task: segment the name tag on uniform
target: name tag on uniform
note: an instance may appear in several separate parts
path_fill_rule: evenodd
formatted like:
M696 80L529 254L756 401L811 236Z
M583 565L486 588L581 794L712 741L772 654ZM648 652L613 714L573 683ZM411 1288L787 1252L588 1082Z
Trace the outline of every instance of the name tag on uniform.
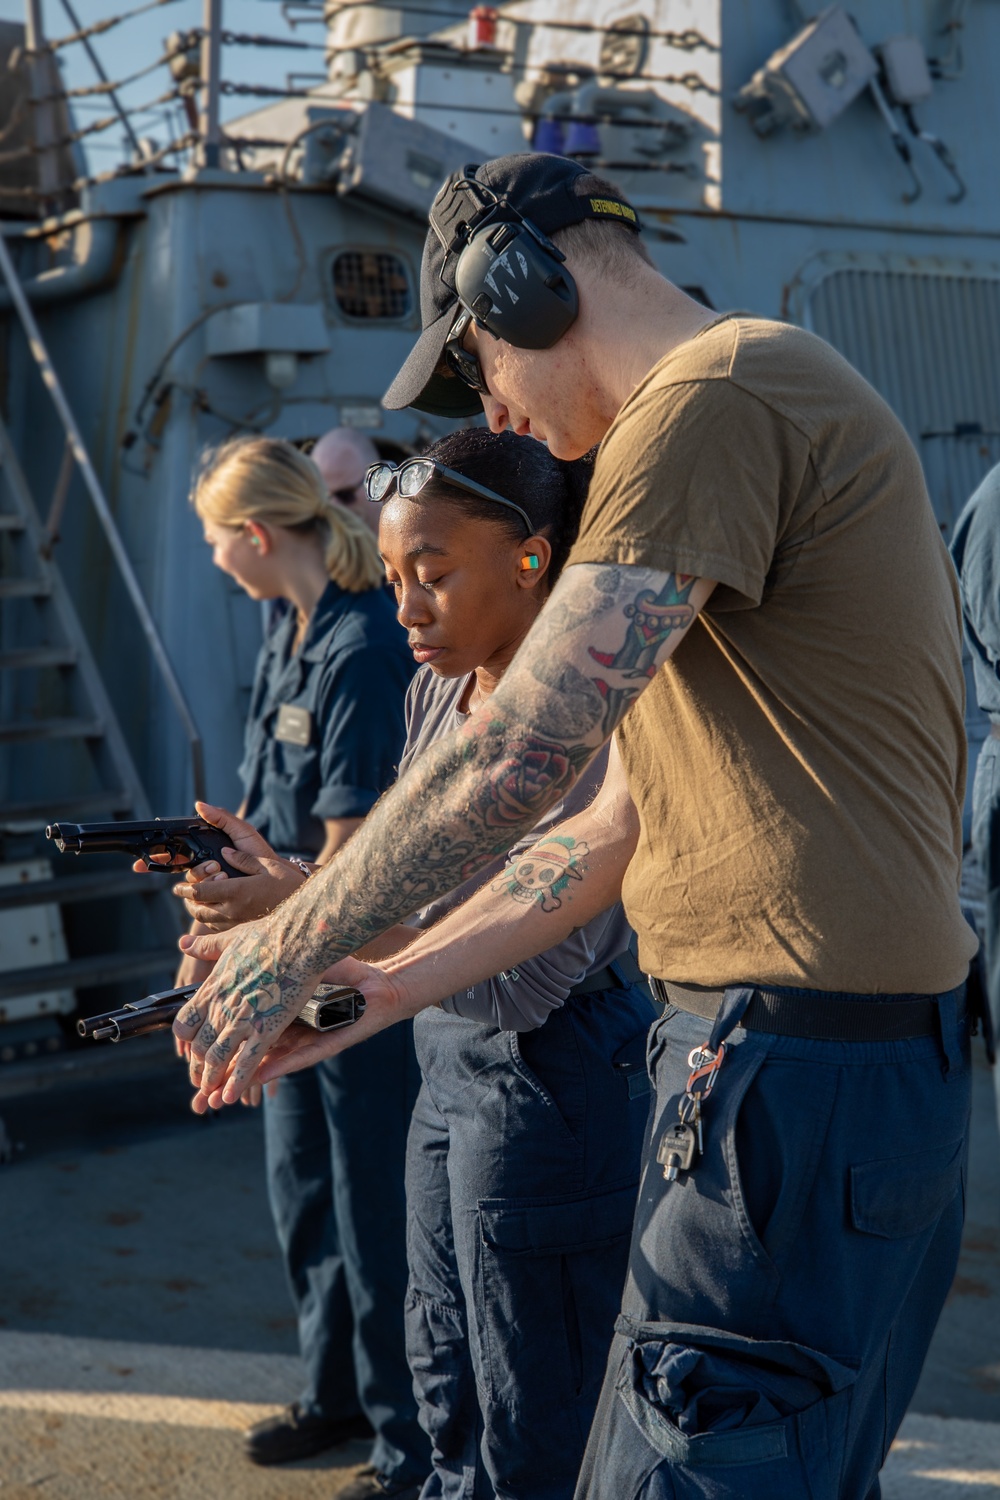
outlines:
M287 704L282 704L279 709L275 735L277 740L303 747L309 746L311 735L311 716L308 710Z

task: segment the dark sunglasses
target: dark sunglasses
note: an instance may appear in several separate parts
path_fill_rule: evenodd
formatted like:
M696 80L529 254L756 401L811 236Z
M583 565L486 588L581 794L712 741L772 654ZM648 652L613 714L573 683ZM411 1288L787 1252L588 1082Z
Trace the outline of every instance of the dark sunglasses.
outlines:
M524 524L526 536L534 534L535 529L528 515L520 506L431 458L415 457L403 461L398 465L385 461L373 465L366 471L365 484L367 496L373 503L384 503L394 491L404 498L414 498L436 475L453 486L475 496L498 504L517 513Z
M354 503L358 496L358 492L364 484L363 478L353 486L333 489L329 491L330 498L334 499L342 504L347 505Z
M473 314L464 308L452 328L443 350L443 358L453 373L467 385L477 392L489 394L489 389L484 378L477 356L467 350L463 346L462 341L469 327L474 321Z

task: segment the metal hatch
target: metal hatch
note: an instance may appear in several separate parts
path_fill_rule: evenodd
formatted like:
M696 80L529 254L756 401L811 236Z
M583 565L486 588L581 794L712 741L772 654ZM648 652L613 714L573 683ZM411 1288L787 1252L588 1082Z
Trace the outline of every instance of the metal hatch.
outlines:
M1000 457L1000 267L992 263L856 254L819 257L798 280L798 312L804 325L831 343L869 380L899 416L920 454L934 510L946 542L969 496ZM970 767L963 820L967 839L970 832L972 769L989 726L977 705L966 649L966 724L970 747Z
M903 421L921 456L934 508L946 540L966 500L992 466L1000 462L1000 366L996 352L1000 345L1000 266L905 258L851 255L823 257L803 286L802 315L803 324L830 342L871 382Z

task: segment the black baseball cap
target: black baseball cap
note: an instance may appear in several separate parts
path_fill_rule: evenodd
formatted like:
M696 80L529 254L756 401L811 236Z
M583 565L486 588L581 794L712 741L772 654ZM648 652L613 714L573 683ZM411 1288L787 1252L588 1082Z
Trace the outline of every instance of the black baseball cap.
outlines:
M504 218L504 207L512 209L511 218L522 216L546 236L589 218L617 221L637 231L641 227L635 210L620 197L580 195L575 190L576 180L592 170L573 160L555 155L531 152L506 155L452 174L438 191L429 213L430 225L422 258L420 296L422 334L383 399L384 408L395 410L411 406L434 415L458 418L480 414L482 407L478 394L452 373L440 370L443 351L460 306L454 283L456 268L469 225L492 209L494 218Z

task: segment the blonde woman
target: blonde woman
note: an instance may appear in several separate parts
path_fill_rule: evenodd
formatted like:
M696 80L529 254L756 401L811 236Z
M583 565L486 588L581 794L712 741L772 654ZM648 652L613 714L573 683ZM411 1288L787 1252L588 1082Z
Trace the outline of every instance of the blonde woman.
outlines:
M242 812L280 855L299 861L302 878L343 844L394 777L405 738L405 697L414 664L395 617L373 533L365 523L331 499L315 465L291 444L274 438L245 436L211 453L197 478L192 498L215 562L254 600L285 599L290 607L268 634L257 663L240 772L245 792ZM299 1339L307 1374L306 1389L283 1413L248 1430L246 1455L257 1464L287 1462L374 1432L373 1465L389 1482L389 1494L416 1494L430 1467L428 1442L419 1427L404 1347L403 1312L406 1278L403 1171L406 1131L420 1081L408 1027L388 1031L379 1053L333 1060L285 1081L265 1103L265 1137L271 1206L298 1317ZM269 905L266 868L237 850L231 861L249 875L235 884L254 911ZM225 824L224 810L202 809ZM199 888L210 901L212 879Z
M400 647L374 535L360 519L331 501L315 464L291 444L275 438L236 438L211 454L198 477L192 497L216 565L235 579L251 599L286 599L291 608L270 634L257 664L241 772L245 790L244 812L277 849L323 863L350 836L390 778L403 737L401 704L392 688L405 692L411 668Z

